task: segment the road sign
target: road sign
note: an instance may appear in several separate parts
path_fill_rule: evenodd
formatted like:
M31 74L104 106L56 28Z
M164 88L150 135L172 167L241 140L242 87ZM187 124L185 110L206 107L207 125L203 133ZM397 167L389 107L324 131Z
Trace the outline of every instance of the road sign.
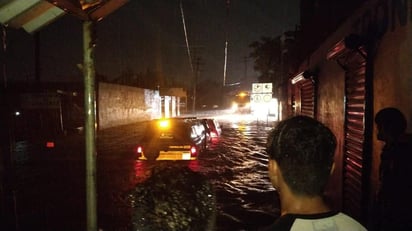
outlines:
M258 93L260 94L252 94L251 97L251 102L256 103L267 103L271 101L272 99L272 94L262 94Z
M272 93L272 83L252 83L252 93Z
M263 83L262 92L263 93L270 93L271 95L272 91L272 83Z
M263 94L263 98L262 96L263 102L267 103L271 101L272 97L272 94Z
M259 83L253 83L252 86L252 93L261 93L262 87L263 86Z
M262 100L261 94L252 94L251 97L251 101L254 103L260 103Z

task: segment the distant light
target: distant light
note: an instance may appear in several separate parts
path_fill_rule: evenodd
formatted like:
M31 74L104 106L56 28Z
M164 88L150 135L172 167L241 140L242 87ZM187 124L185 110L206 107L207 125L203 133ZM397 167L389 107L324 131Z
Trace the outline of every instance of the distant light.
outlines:
M49 148L54 148L55 147L55 143L52 141L47 141L46 143L46 147Z
M20 116L21 113L18 111L16 111L15 114L15 116Z
M238 109L238 104L236 102L232 102L232 106L231 109L232 113L237 111Z
M170 127L169 126L169 120L160 120L159 123L159 127L163 129Z
M248 93L243 92L239 93L240 98L241 97L244 97L248 95L246 94Z
M296 84L296 83L305 79L303 75L303 72L300 73L293 78L292 78L291 82L292 84Z

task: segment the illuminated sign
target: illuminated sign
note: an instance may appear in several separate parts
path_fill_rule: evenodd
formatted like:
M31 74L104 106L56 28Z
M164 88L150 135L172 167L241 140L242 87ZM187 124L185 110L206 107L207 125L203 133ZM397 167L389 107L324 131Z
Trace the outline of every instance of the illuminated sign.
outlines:
M256 103L267 103L271 101L272 97L272 83L253 83L252 86L251 102Z
M252 93L270 93L271 95L272 91L272 83L252 83Z
M266 103L270 102L272 98L272 94L252 94L251 97L251 102L256 103Z

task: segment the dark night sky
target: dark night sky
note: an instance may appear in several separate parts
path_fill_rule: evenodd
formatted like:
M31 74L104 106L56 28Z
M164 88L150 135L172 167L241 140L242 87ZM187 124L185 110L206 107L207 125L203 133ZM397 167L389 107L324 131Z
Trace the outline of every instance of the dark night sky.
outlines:
M228 57L227 83L240 81L245 75L245 69L249 80L254 81L257 75L253 70L253 60L249 59L245 68L245 58L251 51L248 45L264 36L279 36L283 31L294 30L299 21L299 0L231 0L229 14L226 13L225 0L187 0L183 3L189 42L191 47L192 55L200 58L200 78L222 83L223 79L224 51L225 35L226 30L229 42ZM97 24L96 71L110 78L115 78L128 68L136 72L144 72L149 68L162 73L168 79L172 79L175 83L184 82L193 77L190 67L186 47L181 15L178 0L130 0L129 2ZM82 75L75 65L82 62L82 22L70 15L66 15L39 31L40 45L41 80L68 80L81 81ZM34 41L33 36L21 30L7 29L8 36L7 55L7 79L12 80L34 80Z

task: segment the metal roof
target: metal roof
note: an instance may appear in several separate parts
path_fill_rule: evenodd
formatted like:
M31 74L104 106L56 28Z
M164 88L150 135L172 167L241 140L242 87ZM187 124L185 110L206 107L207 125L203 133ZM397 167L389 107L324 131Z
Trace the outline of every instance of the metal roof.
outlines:
M8 27L18 29L22 28L29 33L33 33L56 20L60 17L66 14L70 14L82 20L87 20L98 21L105 17L126 3L129 0L49 0L0 0L0 23Z

